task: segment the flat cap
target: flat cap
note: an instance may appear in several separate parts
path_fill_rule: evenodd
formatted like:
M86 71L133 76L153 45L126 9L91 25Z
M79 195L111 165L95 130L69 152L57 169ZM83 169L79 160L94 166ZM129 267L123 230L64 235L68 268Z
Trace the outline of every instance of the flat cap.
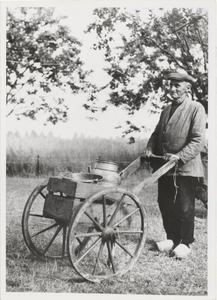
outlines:
M178 73L170 73L167 78L169 80L185 81L192 83L196 82L196 79L195 79L189 75L188 74Z

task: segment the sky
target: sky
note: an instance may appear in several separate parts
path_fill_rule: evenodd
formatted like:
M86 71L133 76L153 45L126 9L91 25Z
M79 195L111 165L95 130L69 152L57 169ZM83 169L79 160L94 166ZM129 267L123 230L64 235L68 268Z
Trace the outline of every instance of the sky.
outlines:
M83 101L82 95L75 96L71 94L65 94L66 103L71 102L69 109L68 116L68 121L65 123L60 122L55 125L49 124L45 125L40 116L35 122L24 117L18 122L14 116L10 116L6 121L6 131L19 131L21 135L33 131L40 134L42 132L46 134L52 132L54 136L59 136L65 138L69 138L73 137L75 133L82 134L93 137L96 136L107 138L118 136L122 136L122 131L114 128L124 124L127 119L138 126L145 126L147 130L139 133L135 136L141 137L141 138L150 136L159 118L159 114L152 115L148 108L150 108L150 103L146 106L142 107L135 115L129 117L124 109L112 106L105 112L97 114L97 121L94 120L90 121L88 112L82 107ZM55 16L68 16L62 22L71 29L71 34L79 38L83 45L81 53L81 58L85 63L87 69L93 69L94 71L93 80L102 85L106 83L108 79L106 73L102 72L102 68L105 64L102 53L92 49L93 40L93 36L83 33L89 23L94 20L92 13L94 7L92 3L97 3L98 7L100 2L85 1L85 10L84 8L84 2L80 1L70 2L70 4L62 5L61 1L48 3L50 2L48 1L45 6L52 6L55 3ZM144 5L143 1L139 1L140 5ZM121 2L115 1L116 6ZM124 2L127 3L138 3L137 1L133 2ZM158 6L155 8L159 8L159 4L156 2ZM147 7L151 7L149 3Z
M65 94L65 100L73 98L72 104L70 105L68 115L69 117L66 123L59 122L55 125L49 124L45 125L41 118L39 117L34 121L24 117L17 121L15 116L12 115L6 119L6 129L13 132L17 131L22 135L28 132L34 131L39 134L43 132L46 134L52 132L54 136L59 136L65 138L69 138L73 137L74 133L83 134L86 136L96 137L95 136L107 138L119 136L122 136L122 129L114 129L120 125L124 125L125 121L129 120L136 123L137 126L144 125L148 130L135 135L142 138L146 137L155 126L159 116L150 114L150 113L145 106L133 116L129 117L126 112L121 108L110 106L107 111L97 115L97 121L95 120L90 121L88 112L82 107L83 101L81 96L76 96L68 94ZM77 4L69 6L58 5L55 10L55 15L58 16L62 15L68 17L61 22L70 28L72 35L76 36L83 44L81 54L81 58L85 63L86 68L94 70L93 80L97 81L98 84L102 85L106 83L108 79L106 73L102 72L102 68L105 64L102 53L92 49L93 41L93 36L83 33L87 26L93 19L92 13L93 9L92 5L87 5L84 10L82 6Z

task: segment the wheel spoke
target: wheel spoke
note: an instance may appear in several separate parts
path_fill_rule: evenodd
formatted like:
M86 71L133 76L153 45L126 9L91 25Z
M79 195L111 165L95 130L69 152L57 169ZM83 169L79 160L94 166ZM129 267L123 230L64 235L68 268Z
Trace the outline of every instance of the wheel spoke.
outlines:
M46 197L41 190L40 192L39 192L41 196L45 199Z
M105 228L107 226L107 222L106 209L106 200L104 196L103 197L103 223Z
M57 227L57 229L55 233L47 246L43 252L44 255L48 250L55 239L63 227L61 224L58 229Z
M139 208L136 209L132 212L126 216L121 220L120 220L115 224L113 225L114 227L119 225L121 223L127 219L135 213L141 209Z
M114 202L113 204L109 206L108 211L107 218L109 218L114 210L115 207L117 207L117 202ZM104 199L109 199L107 197Z
M110 220L108 224L108 225L112 225L112 223L116 216L122 204L125 197L125 194L123 194L120 201L119 202Z
M132 257L135 257L128 251L129 250L125 248L120 242L116 240L117 241L115 241L120 248L121 248Z
M75 234L75 237L76 239L82 237L88 237L97 236L101 236L102 233L100 232L89 232L91 233L86 232L88 233Z
M141 230L121 230L119 231L118 229L117 233L118 235L121 234L140 234L144 232Z
M76 236L76 238L80 245L82 244L82 241L78 238Z
M42 215L30 213L29 216L39 217L44 218L44 216Z
M100 237L95 241L94 242L84 254L75 262L75 265L77 265L90 251L100 242L101 238Z
M40 234L53 228L59 225L59 223L56 223L52 225L34 234L30 236L32 238Z
M109 261L111 262L113 273L116 273L115 268L113 257L111 249L111 242L109 241L108 240L107 245L109 256Z
M100 249L99 250L96 261L92 275L94 275L96 271L96 269L98 265L100 256L103 250L105 244L102 240L101 242Z
M84 242L84 238L82 241L79 237L88 237L87 233L88 234L91 233L94 229L94 227L89 227L87 232L85 232L83 236L83 234L80 234L82 235L75 233L75 237L77 241L78 241L80 245ZM81 225L84 223L79 223Z
M99 230L103 231L103 227L88 213L86 211L84 212L89 219L90 217L90 219L95 225Z
M76 236L76 232L75 235L75 237L77 241L78 241L80 245L76 248L75 253L77 257L77 254L83 250L92 236L98 236L102 233L98 232L97 231L97 235L93 234L90 233L93 233L94 227L89 227L87 232L85 232L82 240ZM83 235L82 232L81 234Z
M62 252L62 256L66 255L65 254L65 250L66 236L67 226L63 226L63 237Z

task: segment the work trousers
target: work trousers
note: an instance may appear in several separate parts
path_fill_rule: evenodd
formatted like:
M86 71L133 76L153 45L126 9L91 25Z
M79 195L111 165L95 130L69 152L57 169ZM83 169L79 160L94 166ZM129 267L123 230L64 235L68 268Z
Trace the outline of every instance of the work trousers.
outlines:
M162 217L164 228L166 232L167 238L173 240L174 244L177 245L181 243L188 245L194 242L194 224L195 202L195 194L197 178L193 177L185 176L176 176L176 179L172 176L162 176L158 181L158 201L160 210Z

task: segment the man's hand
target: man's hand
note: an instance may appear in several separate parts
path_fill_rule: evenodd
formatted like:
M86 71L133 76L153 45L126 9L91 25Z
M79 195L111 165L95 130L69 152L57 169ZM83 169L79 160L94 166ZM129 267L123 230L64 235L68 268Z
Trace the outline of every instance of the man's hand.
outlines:
M143 154L144 157L149 158L153 155L152 151L147 149L147 150L144 151Z
M177 161L181 158L179 156L174 154L168 153L167 152L164 156L164 159L167 161L173 160L177 160Z

